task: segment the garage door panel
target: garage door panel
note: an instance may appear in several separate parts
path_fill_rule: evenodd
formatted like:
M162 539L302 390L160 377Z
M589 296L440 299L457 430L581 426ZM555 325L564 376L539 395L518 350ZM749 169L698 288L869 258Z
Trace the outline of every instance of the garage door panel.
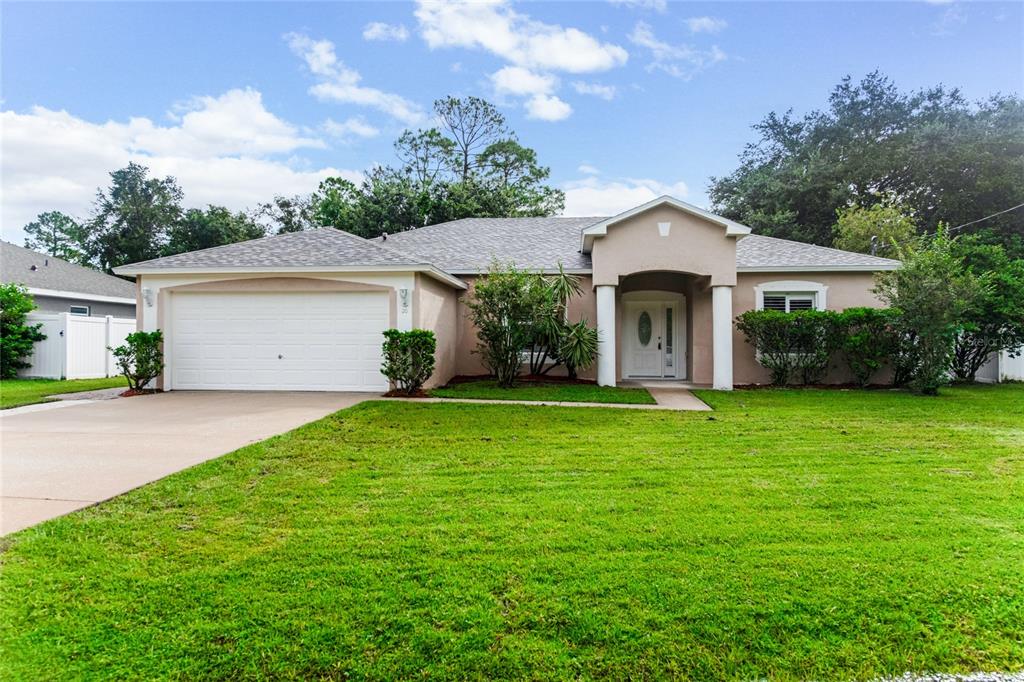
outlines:
M382 333L388 326L388 299L386 294L362 292L269 293L179 294L172 297L172 387L180 389L283 390L387 390L387 381L380 373Z

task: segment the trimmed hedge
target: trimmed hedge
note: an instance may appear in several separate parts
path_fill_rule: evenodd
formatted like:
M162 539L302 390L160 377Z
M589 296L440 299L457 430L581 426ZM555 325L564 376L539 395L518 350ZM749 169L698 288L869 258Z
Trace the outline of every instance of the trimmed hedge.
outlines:
M737 328L746 335L748 342L756 348L758 362L771 371L771 380L774 385L784 385L793 381L797 383L811 383L821 379L828 368L829 359L838 347L838 316L836 312L811 310L786 313L773 310L762 310L745 312L737 318Z
M837 316L840 334L840 347L855 381L862 386L868 385L875 374L886 364L897 364L893 358L899 347L895 326L898 315L894 310L865 307L847 308Z
M823 377L837 352L841 353L855 381L862 386L868 385L880 370L887 366L893 367L893 383L900 386L914 370L914 339L902 337L898 330L899 312L889 309L860 307L837 311L800 311L789 313L771 310L749 311L737 317L737 326L756 350L758 363L770 370L773 385L815 383Z

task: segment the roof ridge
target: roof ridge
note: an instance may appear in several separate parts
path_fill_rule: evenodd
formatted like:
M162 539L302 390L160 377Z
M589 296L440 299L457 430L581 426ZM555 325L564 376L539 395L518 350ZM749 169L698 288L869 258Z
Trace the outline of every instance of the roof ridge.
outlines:
M423 265L428 265L436 268L439 267L415 254L411 254L399 249L393 247L387 246L372 240L331 226L317 229L329 229L346 237L360 241L360 242L374 247L379 250L386 252L390 254L395 254L412 259L410 264Z
M607 216L509 216L503 217L488 216L484 217L467 217L436 223L414 227L396 232L388 233L388 237L394 237L440 227L468 221L488 221L511 220L588 220L596 222L607 219Z

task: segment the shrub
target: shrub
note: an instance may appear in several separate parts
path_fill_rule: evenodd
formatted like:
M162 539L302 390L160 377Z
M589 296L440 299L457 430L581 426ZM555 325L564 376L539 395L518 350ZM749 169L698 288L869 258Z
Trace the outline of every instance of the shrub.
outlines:
M548 373L560 364L565 364L562 349L569 326L567 313L569 301L582 293L579 277L565 272L560 262L558 272L552 275L535 274L529 285L535 288L531 295L534 301L533 319L534 337L529 349L530 374L540 375Z
M745 312L737 318L737 328L746 335L747 342L756 348L758 362L770 371L772 384L782 386L794 378L802 383L810 383L820 379L837 347L837 334L836 313L829 311L801 311L789 313L771 310Z
M558 352L559 357L566 367L568 376L573 379L577 378L577 369L586 369L591 366L597 357L598 343L598 333L595 328L589 327L586 320L581 320L577 323L564 325Z
M908 382L911 389L920 394L935 395L940 387L948 382L950 365L956 339L966 312L985 294L986 282L964 269L961 259L954 253L952 241L941 228L934 237L920 242L912 249L901 249L902 266L896 270L878 273L875 290L881 299L898 311L893 324L903 347L899 352L914 362L913 370Z
M27 315L37 307L24 286L14 283L0 284L0 378L7 379L16 378L18 370L32 366L25 359L33 353L35 342L44 340L46 336L39 331L41 324L29 325L25 323Z
M121 371L128 381L129 388L134 391L141 391L160 374L164 366L162 350L162 331L157 330L152 332L135 332L127 335L124 345L114 348L110 348Z
M511 387L520 371L523 349L532 346L536 337L536 311L543 302L543 292L536 284L535 276L510 266L503 267L495 262L487 275L477 280L472 293L466 301L469 316L477 328L478 343L475 352L480 354L482 362L496 379L499 386Z
M898 346L894 331L895 313L888 309L864 307L847 308L838 317L839 347L843 352L852 375L857 383L862 386L869 385L872 376L888 362L891 362Z
M838 314L832 311L803 310L787 314L791 319L793 342L795 348L794 369L803 384L819 382L828 369L829 361L839 346L839 338L837 320Z
M993 354L1006 350L1013 352L1024 344L1024 260L1010 260L1002 246L981 244L975 236L959 238L953 242L954 253L961 259L966 270L983 280L985 286L974 303L965 310L961 320L960 330L955 339L951 367L954 376L960 381L974 381L977 372Z
M901 312L897 310L892 310L893 324L890 330L892 346L890 360L892 364L892 385L896 387L907 387L914 377L920 363L920 352L916 333L900 320Z
M560 264L558 272L552 275L534 274L495 264L487 275L479 279L467 303L470 318L477 327L478 343L476 351L499 385L505 387L511 386L521 370L524 350L528 353L530 371L534 374L546 374L559 365L565 365L570 377L575 378L577 369L591 366L597 354L597 332L582 321L570 324L567 313L569 301L582 292L578 277L564 272Z
M383 359L382 373L401 391L409 395L415 395L431 376L435 367L436 338L431 330L415 329L403 332L396 329L384 330Z

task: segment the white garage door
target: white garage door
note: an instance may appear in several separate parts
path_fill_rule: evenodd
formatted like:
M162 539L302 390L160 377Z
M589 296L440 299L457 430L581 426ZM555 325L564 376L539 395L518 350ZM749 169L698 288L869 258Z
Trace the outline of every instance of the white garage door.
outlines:
M387 391L387 381L380 372L382 333L388 326L388 297L384 292L282 292L278 293L193 293L172 295L171 348L172 389L367 391Z

